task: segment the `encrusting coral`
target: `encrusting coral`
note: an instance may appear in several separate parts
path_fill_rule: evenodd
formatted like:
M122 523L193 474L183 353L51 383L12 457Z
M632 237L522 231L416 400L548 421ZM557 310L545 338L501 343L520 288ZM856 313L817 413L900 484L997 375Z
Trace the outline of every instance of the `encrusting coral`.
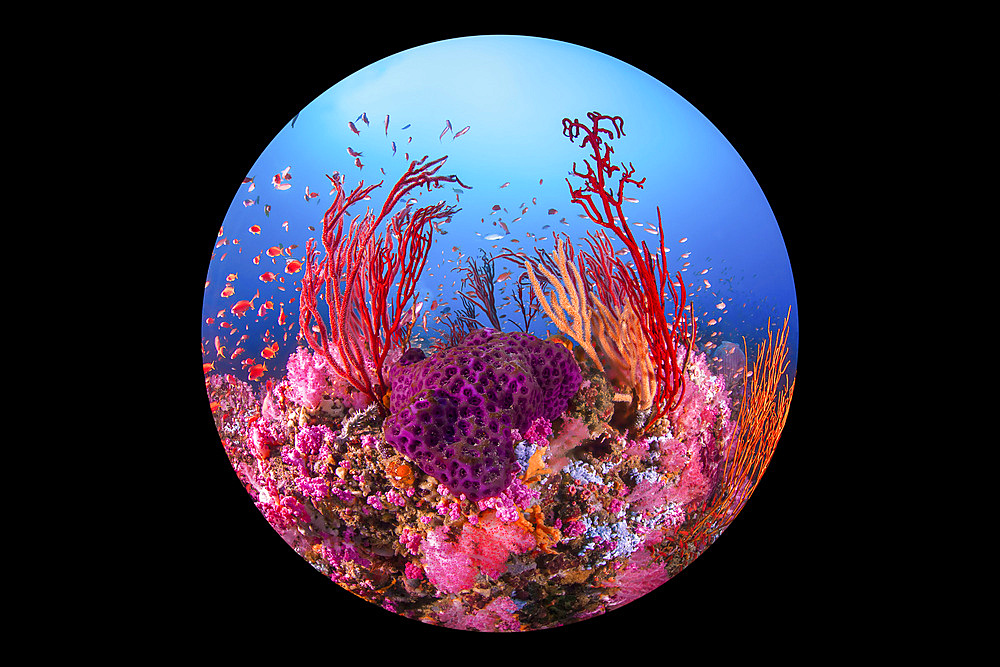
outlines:
M511 429L524 430L538 417L553 419L561 415L583 379L572 354L564 347L524 333L500 333L486 328L469 334L461 343L426 359L422 349L410 349L388 372L391 394L391 414L385 421L385 440L455 492L476 500L496 495L508 486L514 474L515 457Z

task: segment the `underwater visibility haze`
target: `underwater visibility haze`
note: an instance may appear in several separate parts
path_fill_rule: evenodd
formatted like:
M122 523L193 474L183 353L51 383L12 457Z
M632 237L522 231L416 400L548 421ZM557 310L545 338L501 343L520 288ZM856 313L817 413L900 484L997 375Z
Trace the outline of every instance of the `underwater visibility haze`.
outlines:
M498 632L532 630L582 621L639 598L669 580L709 546L742 509L771 459L786 418L794 386L798 331L794 282L778 225L760 187L734 148L698 110L657 80L614 58L572 44L530 37L486 36L440 41L393 55L362 69L321 94L287 123L243 177L218 234L206 276L201 348L209 407L235 472L268 522L319 573L370 602L415 621L464 630Z

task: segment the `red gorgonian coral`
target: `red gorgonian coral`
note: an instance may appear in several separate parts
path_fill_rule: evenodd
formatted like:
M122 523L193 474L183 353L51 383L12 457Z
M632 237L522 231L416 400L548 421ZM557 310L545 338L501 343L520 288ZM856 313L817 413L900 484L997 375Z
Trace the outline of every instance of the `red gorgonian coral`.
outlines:
M351 219L345 235L344 222L351 206L367 199L382 182L365 187L363 181L347 195L338 180L331 178L336 193L335 200L323 216L322 242L326 255L321 261L313 238L307 241L300 299L300 332L316 353L320 354L335 373L374 400L382 401L386 385L382 369L389 351L405 345L412 322L407 326L404 317L427 259L434 229L461 209L440 202L414 209L416 199L411 199L387 221L387 234L375 234L380 223L408 193L419 187L440 188L443 183L455 183L468 189L455 175L436 175L448 156L427 163L426 157L411 162L408 169L392 188L378 214L371 209ZM320 313L318 301L321 296L327 301L327 320Z
M678 405L684 391L684 367L695 336L695 319L685 306L686 290L680 273L672 280L668 269L660 211L657 207L660 244L656 252L651 252L644 241L639 246L625 220L623 208L625 185L630 184L641 189L646 179L636 180L633 164L616 166L611 163L612 147L602 136L612 139L624 136L622 117L589 112L590 126L568 118L563 118L563 135L573 140L582 136L581 147L589 147L595 164L585 159L586 173L581 173L574 162L572 174L585 182L577 188L566 178L573 204L580 204L591 221L615 234L625 245L631 256L633 266L629 266L609 250L610 244L604 231L588 235L592 253L581 253L581 270L586 263L588 278L594 282L600 296L612 302L627 299L636 314L655 369L652 410L646 424L652 424ZM665 301L669 297L673 303L673 319L668 323ZM679 362L677 350L683 342L686 356ZM619 172L616 191L610 180ZM613 130L602 126L602 121L610 121Z

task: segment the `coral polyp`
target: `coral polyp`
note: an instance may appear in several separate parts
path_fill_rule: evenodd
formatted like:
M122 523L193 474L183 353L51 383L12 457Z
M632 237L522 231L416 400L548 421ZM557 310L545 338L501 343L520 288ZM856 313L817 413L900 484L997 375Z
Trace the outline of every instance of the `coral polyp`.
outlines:
M771 234L774 221L755 206L728 235L717 233L717 214L695 215L720 201L716 193L676 184L685 177L662 162L653 122L673 123L664 137L685 133L687 107L644 107L652 83L623 70L623 109L578 112L590 98L570 72L604 62L598 54L543 40L477 38L433 44L337 86L301 112L264 154L244 181L220 233L206 283L203 351L209 407L232 467L265 520L318 574L373 604L417 622L470 631L518 632L581 622L649 594L705 551L744 508L775 452L794 389L796 326L790 273L775 273L764 296L713 254L747 266L788 267L781 240L758 244L764 257L747 257L745 234ZM555 98L572 109L533 108L541 125L522 140L518 126L448 93L455 115L442 116L439 98L419 113L391 91L346 115L343 109L377 87L381 71L407 76L474 46L487 61L513 61L527 82L542 61L569 83ZM725 153L715 179L737 190L747 177L745 164ZM705 162L682 154L679 164ZM513 103L530 104L512 89ZM697 150L715 156L711 142Z

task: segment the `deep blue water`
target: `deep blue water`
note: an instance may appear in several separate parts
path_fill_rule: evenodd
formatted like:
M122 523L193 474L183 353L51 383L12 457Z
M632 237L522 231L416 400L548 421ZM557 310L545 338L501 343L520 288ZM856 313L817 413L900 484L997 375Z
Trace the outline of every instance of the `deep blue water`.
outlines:
M531 252L534 245L551 250L555 233L567 232L577 245L593 226L570 201L566 179L575 161L581 171L588 152L562 135L563 117L584 119L591 110L623 117L625 136L612 140L615 162L631 163L646 181L642 190L629 186L624 195L639 199L624 208L636 238L655 245L659 237L644 230L654 226L660 209L671 271L681 270L699 316L700 340L758 341L770 317L775 329L791 307L789 346L793 372L798 338L794 285L785 248L774 215L753 175L725 137L695 108L663 84L627 64L591 50L559 42L527 37L474 37L436 43L398 54L365 68L323 93L288 122L246 173L255 183L240 186L221 225L227 244L216 249L208 270L203 319L216 318L202 329L207 362L216 359L214 340L218 334L229 355L238 345L247 351L234 361L218 359L215 369L245 376L239 360L251 355L260 363L265 331L282 346L278 357L265 363L273 376L296 345L298 310L297 274L284 273L286 257L270 258L263 252L271 246L297 246L290 255L302 261L307 238L320 236L322 215L333 199L327 174L344 173L346 188L383 181L370 202L376 209L412 159L449 157L440 173L453 173L473 188L458 195L450 187L417 196L421 205L444 199L462 209L435 239L419 289L430 324L446 308L456 309L461 274L454 271L460 256L478 258L481 249L495 255L506 248ZM228 311L238 300L254 298L254 309L238 320ZM276 190L270 180L289 166L288 190ZM265 317L257 317L256 309L267 299L275 304ZM285 280L263 283L258 276L270 270ZM233 296L219 295L233 272ZM288 318L283 328L275 322L282 303ZM513 280L498 285L498 304ZM360 170L347 149L362 153ZM544 335L547 322L539 320L533 332ZM509 308L500 310L509 319L521 319ZM248 230L258 224L259 236ZM225 320L235 328L218 327Z

